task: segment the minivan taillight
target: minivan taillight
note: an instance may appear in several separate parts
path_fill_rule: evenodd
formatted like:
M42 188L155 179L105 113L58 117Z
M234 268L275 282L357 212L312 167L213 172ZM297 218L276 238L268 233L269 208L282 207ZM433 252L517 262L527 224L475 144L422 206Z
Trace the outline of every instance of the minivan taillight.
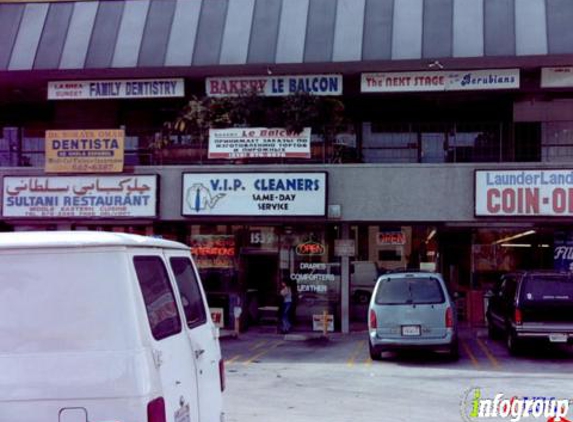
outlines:
M224 364L224 360L220 358L219 365L220 384L221 392L222 392L225 390L226 386L225 369Z
M449 307L446 309L445 318L445 322L446 328L453 328L454 321L453 320L453 312L451 307Z
M376 329L378 324L377 323L377 318L376 313L374 310L370 310L369 319L369 328L374 329Z
M163 397L158 397L148 403L147 410L147 422L166 422L165 403Z
M520 325L523 323L523 319L521 310L516 308L515 310L514 317L516 325Z

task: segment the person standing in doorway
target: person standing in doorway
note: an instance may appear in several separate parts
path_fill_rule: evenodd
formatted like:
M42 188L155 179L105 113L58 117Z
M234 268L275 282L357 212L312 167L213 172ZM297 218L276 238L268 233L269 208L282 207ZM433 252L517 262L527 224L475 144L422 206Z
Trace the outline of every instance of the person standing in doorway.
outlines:
M282 298L281 321L281 333L287 333L291 330L290 314L290 310L292 303L292 291L290 287L282 280L280 294Z

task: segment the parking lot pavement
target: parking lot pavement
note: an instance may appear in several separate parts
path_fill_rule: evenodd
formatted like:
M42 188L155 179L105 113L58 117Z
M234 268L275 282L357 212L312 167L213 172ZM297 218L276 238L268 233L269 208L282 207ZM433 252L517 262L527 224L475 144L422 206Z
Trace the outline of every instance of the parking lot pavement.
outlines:
M449 362L446 357L426 352L416 352L396 354L384 353L382 362L373 362L369 357L366 331L353 332L349 334L332 333L325 336L314 333L302 333L287 335L278 334L273 330L255 328L236 337L223 338L221 342L223 354L227 367L240 365L245 366L262 362L335 363L344 364L349 367L364 365L395 364L446 366L474 370L486 370L520 372L563 372L564 366L573 371L573 347L569 346L552 347L534 346L525 349L523 353L516 357L509 354L502 340L492 340L488 338L486 328L462 327L460 331L460 358L458 362Z
M253 329L234 338L222 339L221 344L226 365L227 389L225 393L226 422L283 422L287 421L308 422L345 422L390 420L397 421L430 421L451 422L470 421L472 391L480 391L486 399L503 393L505 397L545 396L571 399L570 374L573 370L573 348L544 349L538 348L526 351L523 356L515 357L509 355L502 341L491 341L484 330L465 327L460 330L460 361L450 362L446 358L424 352L385 356L384 360L373 362L369 357L366 330L347 334L334 333L325 337L306 334L290 336L279 335L274 331Z

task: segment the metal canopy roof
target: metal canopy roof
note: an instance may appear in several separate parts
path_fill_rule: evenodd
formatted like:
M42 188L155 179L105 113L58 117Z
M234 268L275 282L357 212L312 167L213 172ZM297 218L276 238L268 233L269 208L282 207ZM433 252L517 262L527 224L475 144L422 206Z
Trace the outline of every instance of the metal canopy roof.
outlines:
M109 1L0 3L0 71L63 70L83 71L109 69L134 71L134 69L179 70L206 66L211 69L231 65L303 65L316 69L316 64L332 65L346 63L392 63L398 61L424 61L477 58L515 60L526 57L573 54L573 1L567 0L119 0Z

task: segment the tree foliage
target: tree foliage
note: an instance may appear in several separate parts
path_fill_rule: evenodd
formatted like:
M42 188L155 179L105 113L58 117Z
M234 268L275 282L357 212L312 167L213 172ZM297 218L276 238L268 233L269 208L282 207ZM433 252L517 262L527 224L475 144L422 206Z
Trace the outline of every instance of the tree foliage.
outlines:
M214 128L247 127L281 127L299 134L305 127L312 127L312 133L322 135L325 141L330 141L347 123L343 104L338 98L317 96L302 92L282 97L267 97L252 93L248 93L234 97L199 97L193 96L173 120L165 122L159 137L155 141L152 147L156 149L160 149L171 144L174 135L189 135L194 139L204 142L208 140L209 129Z

